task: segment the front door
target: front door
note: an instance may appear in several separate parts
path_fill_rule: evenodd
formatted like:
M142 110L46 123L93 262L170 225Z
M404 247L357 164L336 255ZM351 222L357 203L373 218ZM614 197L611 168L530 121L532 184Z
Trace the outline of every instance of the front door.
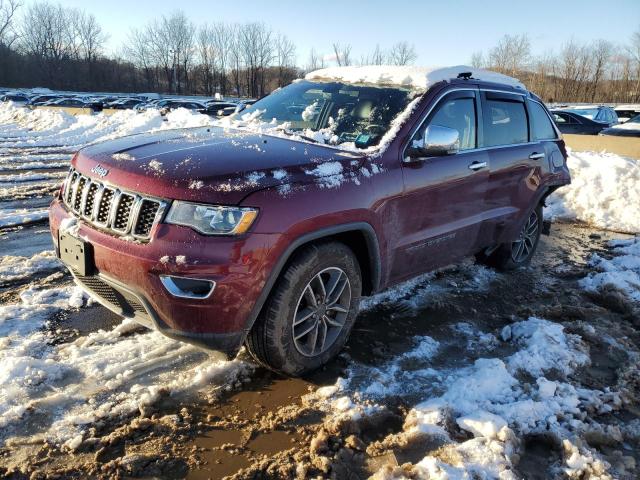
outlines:
M458 153L448 155L419 158L405 158L403 162L404 193L397 205L395 256L391 270L393 279L397 281L448 264L465 255L472 253L477 246L478 236L484 213L484 199L488 183L489 159L487 151L477 150L478 132L478 92L470 89L451 93L442 98L428 116L409 143L423 136L428 125L438 125L457 130L459 134L460 148Z

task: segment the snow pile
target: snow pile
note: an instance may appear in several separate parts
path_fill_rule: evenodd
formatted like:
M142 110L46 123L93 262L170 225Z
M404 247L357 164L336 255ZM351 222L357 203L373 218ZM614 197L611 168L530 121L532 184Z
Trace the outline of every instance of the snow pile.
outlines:
M163 117L158 110L150 109L144 112L137 112L133 110L122 110L110 115L102 114L71 115L63 111L17 108L9 104L0 104L0 122L2 126L4 140L0 140L0 153L5 148L62 146L77 149L90 143L138 133L150 132L167 129L213 125L213 119L206 115L180 108L172 111Z
M577 368L591 363L586 348L579 336L566 333L561 325L534 317L507 326L500 335L505 346L514 353L503 358L479 358L468 364L450 361L449 340L437 341L428 337L417 337L415 348L379 367L355 365L334 385L320 389L316 398L332 418L343 419L346 414L355 419L384 410L393 396L400 396L405 401L418 400L406 417L402 432L389 436L384 442L396 442L405 449L408 445L442 445L437 449L425 447L425 457L410 467L384 467L373 478L488 478L515 479L522 437L529 434L543 434L566 440L565 471L572 475L587 472L605 472L607 464L599 460L594 452L574 445L572 441L590 426L587 411L605 412L621 402L616 393L574 387L567 379ZM460 431L466 431L472 438L462 441ZM457 331L470 330L455 325Z
M580 285L587 290L591 291L595 291L608 285L612 285L617 288L625 292L628 296L636 301L640 302L640 237L624 240L614 240L609 242L609 246L613 247L613 252L614 256L610 259L604 258L597 254L594 254L589 261L590 266L594 267L597 271L591 273L586 277L580 281Z
M305 77L306 80L337 81L346 83L357 84L395 85L425 90L437 82L446 81L457 78L460 73L471 72L474 79L510 85L517 88L526 89L524 85L517 79L495 72L462 65L449 67L425 67L377 65L375 66L354 66L325 68L308 73Z
M48 216L48 209L45 208L41 209L25 209L4 209L0 210L0 227L8 227L20 225L37 222L47 218Z
M640 232L640 161L610 153L580 152L569 152L568 165L571 172L572 183L559 189L550 196L545 213L548 217L555 218L577 219L607 229L631 232Z
M80 444L92 423L102 418L115 417L152 409L154 403L165 396L204 390L206 396L214 398L217 392L232 388L248 376L254 367L240 360L229 361L212 357L196 347L170 339L155 331L150 331L127 319L109 331L100 330L67 342L58 342L65 330L52 319L56 313L81 308L87 298L80 288L73 286L56 288L28 288L22 291L17 303L0 305L0 437L0 444L10 439L29 438L34 434L59 443ZM0 281L11 281L58 267L52 252L44 252L30 258L4 256L0 262Z
M60 269L61 264L53 251L49 250L37 254L31 257L13 256L4 256L0 258L0 283L9 282L28 278L37 273Z

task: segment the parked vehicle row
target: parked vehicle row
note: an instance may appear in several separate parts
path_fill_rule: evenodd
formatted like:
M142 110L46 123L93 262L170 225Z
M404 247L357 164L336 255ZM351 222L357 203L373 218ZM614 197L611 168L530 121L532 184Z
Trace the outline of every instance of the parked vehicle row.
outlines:
M176 97L160 99L153 99L143 95L84 95L64 93L38 93L34 94L9 91L0 96L0 101L8 101L31 108L39 106L90 108L95 111L100 111L104 109L134 109L138 111L144 111L150 109L158 109L163 116L176 108L182 108L213 116L227 116L241 110L254 103L256 100L196 100Z
M561 132L565 134L594 135L606 135L640 137L640 105L623 105L615 108L604 106L571 106L555 108L551 110L556 125Z

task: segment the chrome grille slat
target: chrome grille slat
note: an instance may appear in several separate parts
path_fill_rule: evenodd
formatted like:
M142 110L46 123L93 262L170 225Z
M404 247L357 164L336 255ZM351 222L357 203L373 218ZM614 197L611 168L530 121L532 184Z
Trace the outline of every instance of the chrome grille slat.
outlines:
M130 235L139 240L148 240L153 226L160 221L163 212L167 204L164 200L142 196L134 192L124 191L83 175L72 168L69 173L63 185L63 200L65 204L74 215L99 228L107 231L118 236Z

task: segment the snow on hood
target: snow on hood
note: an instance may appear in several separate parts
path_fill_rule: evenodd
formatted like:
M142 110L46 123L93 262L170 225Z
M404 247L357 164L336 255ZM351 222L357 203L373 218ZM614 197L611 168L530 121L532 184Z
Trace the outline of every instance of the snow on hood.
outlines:
M329 188L337 187L362 161L363 155L329 148L322 145L300 142L284 137L267 136L247 130L223 129L219 127L167 130L129 136L91 145L81 150L71 164L82 173L92 177L91 170L98 164L109 171L106 180L121 187L159 197L195 201L236 203L255 190L293 183L321 182L321 186Z
M449 80L457 78L458 74L465 72L471 72L474 79L490 82L505 84L526 90L525 86L517 79L495 72L462 65L449 67L428 67L380 65L376 66L360 66L334 67L317 70L309 73L305 76L305 80L333 80L348 83L359 84L396 85L425 90L437 82Z

